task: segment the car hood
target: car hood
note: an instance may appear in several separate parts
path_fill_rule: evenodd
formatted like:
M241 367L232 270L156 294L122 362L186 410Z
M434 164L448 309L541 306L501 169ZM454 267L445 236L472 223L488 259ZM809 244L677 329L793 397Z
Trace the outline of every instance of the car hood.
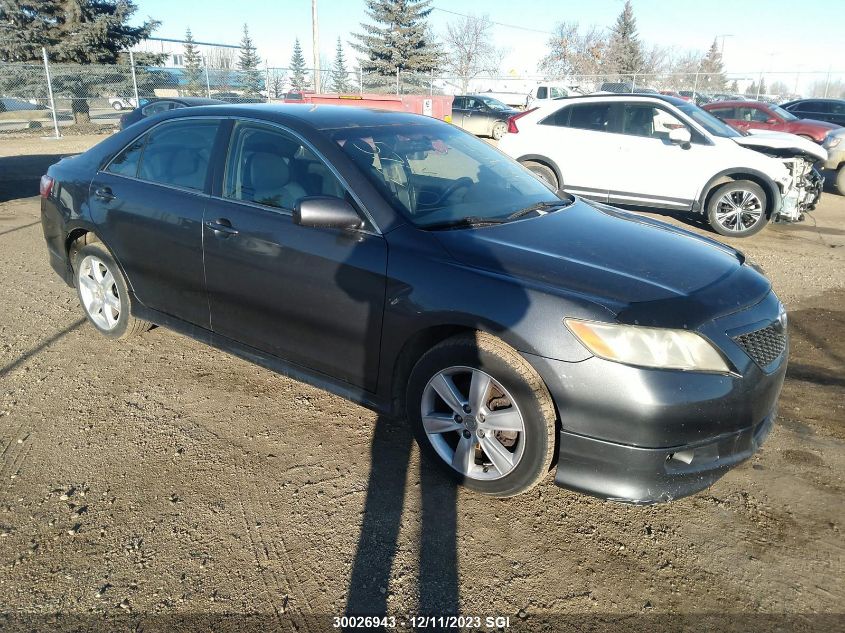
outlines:
M509 276L531 284L545 286L563 294L575 293L612 311L620 322L663 327L695 327L718 316L731 313L759 301L771 290L768 280L744 262L744 256L734 249L670 225L600 204L577 199L570 207L545 215L487 227L440 231L434 234L448 252L462 264Z
M791 152L808 155L818 160L827 160L827 151L819 145L809 140L793 134L771 131L750 129L747 136L735 137L731 139L742 146L761 151L772 150L779 152Z

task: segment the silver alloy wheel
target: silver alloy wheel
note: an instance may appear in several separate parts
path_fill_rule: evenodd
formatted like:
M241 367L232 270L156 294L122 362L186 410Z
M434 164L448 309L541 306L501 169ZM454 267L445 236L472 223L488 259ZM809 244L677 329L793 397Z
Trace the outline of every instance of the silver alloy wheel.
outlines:
M754 192L741 189L727 192L719 199L716 209L716 221L726 230L739 232L749 229L757 223L764 212L763 205L761 201Z
M421 415L423 427L431 444L439 456L454 469L468 478L479 480L496 480L508 475L520 463L524 450L525 425L522 414L512 396L499 382L481 370L463 366L453 366L438 372L427 383L421 399Z
M96 256L87 255L80 264L77 279L80 295L84 309L95 324L103 330L111 330L116 327L120 316L121 304L118 289L113 275L104 262Z

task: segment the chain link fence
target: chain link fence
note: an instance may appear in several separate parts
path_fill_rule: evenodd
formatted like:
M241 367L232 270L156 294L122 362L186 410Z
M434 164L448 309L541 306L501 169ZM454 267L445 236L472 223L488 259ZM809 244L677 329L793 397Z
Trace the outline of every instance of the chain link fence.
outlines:
M666 73L625 76L601 75L576 75L552 80L540 75L482 75L471 78L400 71L390 76L371 74L357 70L339 74L330 69L315 69L266 68L247 72L231 68L172 68L135 64L130 54L130 63L123 65L76 65L49 63L0 63L0 132L34 128L52 128L57 137L66 126L116 126L122 112L142 105L152 99L192 96L212 98L234 103L293 102L306 98L318 82L320 93L403 95L490 93L517 107L524 107L535 97L582 94L598 91L627 92L675 92L693 98L700 104L708 100L739 96L778 103L801 97L845 98L845 72L821 71L758 71L726 74L724 80L700 73Z

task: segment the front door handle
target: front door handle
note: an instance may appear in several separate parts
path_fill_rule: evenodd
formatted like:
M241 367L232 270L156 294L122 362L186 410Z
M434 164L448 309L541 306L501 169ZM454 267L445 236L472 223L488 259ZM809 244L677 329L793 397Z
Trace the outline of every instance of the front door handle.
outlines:
M207 227L214 231L218 236L225 237L232 235L237 235L238 231L234 228L229 220L225 218L221 218L214 221L209 221L205 223Z
M109 187L103 187L95 190L94 194L97 198L106 202L113 200L115 196L112 191Z

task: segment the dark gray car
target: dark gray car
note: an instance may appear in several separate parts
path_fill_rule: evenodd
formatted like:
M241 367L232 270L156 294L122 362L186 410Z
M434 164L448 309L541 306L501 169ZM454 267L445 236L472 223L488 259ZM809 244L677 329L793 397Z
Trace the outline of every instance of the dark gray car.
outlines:
M452 123L478 136L486 136L499 140L507 131L507 120L520 112L492 97L481 95L459 95L454 97L452 108Z
M701 490L755 451L772 427L787 359L786 315L768 280L732 248L656 221L551 191L519 164L470 134L429 117L340 106L286 105L185 108L148 119L50 167L41 184L42 222L52 267L75 289L90 324L112 339L145 332L154 322L410 422L423 451L459 482L488 495L507 496L523 492L543 479L556 461L557 484L612 499L643 503L672 499ZM340 432L337 420L313 420L315 434Z

